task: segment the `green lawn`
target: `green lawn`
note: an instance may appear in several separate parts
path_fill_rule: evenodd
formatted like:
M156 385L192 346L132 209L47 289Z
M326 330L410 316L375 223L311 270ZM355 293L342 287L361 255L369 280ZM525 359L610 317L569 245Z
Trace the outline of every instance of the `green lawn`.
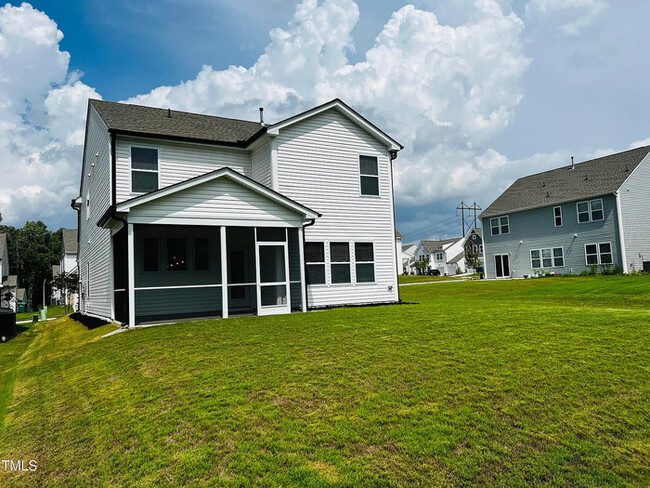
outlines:
M47 318L60 317L65 315L69 312L71 312L71 310L66 311L65 306L49 306L47 312ZM16 320L19 321L32 320L33 315L38 315L40 321L40 309L39 311L35 311L16 314Z
M650 486L650 277L584 277L494 282L478 281L402 287L402 298L417 305L341 309L261 318L251 317L153 327L98 339L114 325L90 331L67 318L34 326L0 347L0 459L37 460L38 471L18 474L0 471L0 486L416 486Z

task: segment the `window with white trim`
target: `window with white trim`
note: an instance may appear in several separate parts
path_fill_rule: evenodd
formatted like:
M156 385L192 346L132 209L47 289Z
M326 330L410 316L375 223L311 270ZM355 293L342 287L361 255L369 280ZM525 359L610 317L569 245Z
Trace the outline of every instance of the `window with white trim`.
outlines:
M379 196L379 191L378 159L374 156L369 156L359 155L360 181L360 194L364 195Z
M509 233L509 216L504 216L502 217L490 218L491 233L492 235L507 234Z
M442 261L444 258L444 254L440 252L437 252L435 255L435 259L438 261Z
M306 279L308 285L326 284L325 269L325 257L324 242L305 242Z
M351 273L350 269L351 265L350 258L350 247L348 242L335 242L330 244L330 265L331 283L334 284L351 283Z
M585 244L585 257L587 265L604 265L613 264L613 258L612 247L610 241L605 243L601 243Z
M158 149L139 147L132 146L131 149L131 191L135 193L145 193L158 190Z
M562 213L562 208L561 206L557 206L553 208L554 217L554 221L555 227L559 227L563 226Z
M531 265L533 269L545 268L564 267L564 262L563 247L557 247L555 248L535 249L530 251Z
M594 199L594 200L579 202L576 205L577 211L578 223L584 223L604 220L603 199Z
M356 279L356 283L373 283L375 280L374 257L374 252L373 243L367 243L357 242L355 245L355 257Z

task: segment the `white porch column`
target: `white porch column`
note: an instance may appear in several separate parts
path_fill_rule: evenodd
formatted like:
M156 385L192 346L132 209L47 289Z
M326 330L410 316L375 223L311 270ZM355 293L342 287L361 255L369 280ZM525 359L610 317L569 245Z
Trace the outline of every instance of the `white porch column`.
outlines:
M301 289L302 303L302 311L307 313L307 306L306 279L305 270L304 247L304 227L301 227L298 229L299 233L298 239L299 241L299 250L300 272Z
M128 323L129 327L135 326L135 262L134 239L134 224L128 224L127 229L127 251L128 273L128 302L129 306L128 317Z
M228 288L227 284L228 276L227 269L228 271L227 262L227 240L226 227L222 225L220 228L221 270L222 292L222 318L228 318Z

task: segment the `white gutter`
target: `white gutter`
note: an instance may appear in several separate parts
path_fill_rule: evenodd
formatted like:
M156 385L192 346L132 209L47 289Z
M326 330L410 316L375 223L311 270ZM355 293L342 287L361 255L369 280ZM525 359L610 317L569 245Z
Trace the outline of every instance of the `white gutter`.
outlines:
M617 216L617 220L619 237L619 241L621 252L621 262L624 274L628 273L627 261L625 243L623 225L621 203L619 190L614 192L616 200Z

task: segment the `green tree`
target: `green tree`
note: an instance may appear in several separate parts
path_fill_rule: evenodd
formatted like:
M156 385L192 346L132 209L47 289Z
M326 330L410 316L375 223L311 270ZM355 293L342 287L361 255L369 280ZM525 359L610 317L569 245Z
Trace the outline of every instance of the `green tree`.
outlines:
M465 259L466 267L476 270L483 264L480 255L476 252L474 250L472 245L468 245L465 249Z
M77 273L68 273L62 272L56 276L52 278L52 282L51 284L53 288L64 291L66 299L66 312L70 311L69 310L70 301L71 296L78 292L79 282L79 278Z

